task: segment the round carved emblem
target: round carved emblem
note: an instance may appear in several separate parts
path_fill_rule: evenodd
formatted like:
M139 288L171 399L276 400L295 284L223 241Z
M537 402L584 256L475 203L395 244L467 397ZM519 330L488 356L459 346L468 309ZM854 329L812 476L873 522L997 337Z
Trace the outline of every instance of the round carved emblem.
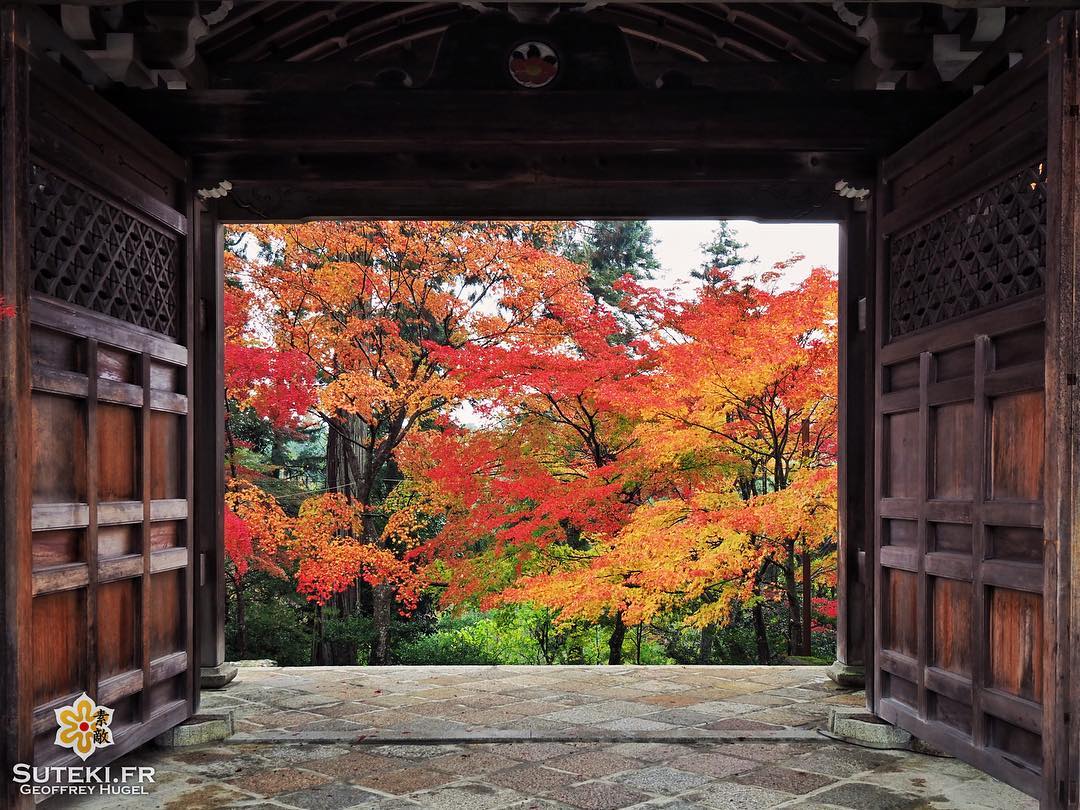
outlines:
M527 88L541 88L551 83L558 75L559 61L554 49L545 43L538 41L526 41L514 47L510 54L508 67L511 77L520 85Z

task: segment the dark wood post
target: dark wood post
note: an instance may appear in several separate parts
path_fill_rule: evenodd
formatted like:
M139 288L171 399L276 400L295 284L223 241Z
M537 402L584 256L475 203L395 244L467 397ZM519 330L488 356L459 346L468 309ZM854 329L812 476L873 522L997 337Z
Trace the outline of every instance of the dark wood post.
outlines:
M29 76L25 22L20 6L0 7L0 295L17 310L14 318L0 318L0 529L0 547L3 557L0 621L4 638L0 652L0 682L4 793L5 807L33 807L31 797L20 795L10 777L13 764L33 762L30 622L31 618L31 421L29 342L29 259L26 222L29 160L28 114Z
M225 414L224 410L223 231L210 202L197 206L195 231L196 315L194 366L195 482L196 547L198 564L195 632L203 688L219 688L236 676L235 668L225 666L225 589L223 503L225 486L223 458Z
M1080 19L1075 11L1058 14L1049 27L1047 186L1048 193L1045 382L1046 393L1044 619L1047 654L1044 667L1043 736L1043 808L1077 808L1080 804L1080 741L1077 734L1080 684L1080 605L1079 592L1070 585L1080 577L1080 555L1072 555L1072 541L1080 508L1077 473L1080 468L1080 323L1080 183Z
M838 447L839 509L837 570L838 596L836 661L830 671L830 677L842 685L863 686L866 633L865 613L867 592L861 568L867 543L866 496L865 482L872 469L869 459L872 443L867 420L869 390L867 373L869 349L868 332L868 292L873 270L869 249L868 215L863 211L853 211L840 228L839 263L839 352L838 412L839 424Z

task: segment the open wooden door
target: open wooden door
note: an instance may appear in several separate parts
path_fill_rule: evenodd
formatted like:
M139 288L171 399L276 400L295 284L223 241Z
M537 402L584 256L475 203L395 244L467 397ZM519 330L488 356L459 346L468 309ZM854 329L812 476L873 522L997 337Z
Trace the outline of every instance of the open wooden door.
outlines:
M879 241L876 367L873 708L880 716L1055 807L1064 805L1068 789L1055 762L1069 734L1059 681L1064 665L1058 608L1069 574L1061 572L1059 553L1069 549L1069 527L1059 520L1058 498L1073 488L1060 463L1050 463L1065 435L1053 431L1065 424L1057 402L1068 376L1058 370L1063 332L1047 319L1062 308L1059 259L1061 222L1053 223L1051 196L1060 194L1060 158L1047 159L1056 141L1048 135L1048 67L1051 56L1006 73L883 164L877 208Z
M1069 11L1058 16L1049 29L1048 134L1048 231L1046 323L1047 463L1048 494L1046 500L1046 611L1050 659L1061 663L1048 673L1044 719L1044 759L1045 807L1080 807L1080 750L1075 719L1080 708L1077 673L1080 666L1080 591L1072 586L1080 577L1080 555L1073 554L1073 542L1080 519L1080 307L1080 14Z
M32 442L29 461L32 502L27 578L32 581L28 642L31 667L21 699L30 705L34 759L37 764L71 761L72 752L54 745L55 710L85 692L113 710L114 745L93 755L91 765L112 759L191 715L195 693L192 622L192 437L189 425L191 379L188 360L192 334L188 194L185 163L132 125L127 127L101 100L72 83L51 64L33 64L29 98L30 153L25 171Z

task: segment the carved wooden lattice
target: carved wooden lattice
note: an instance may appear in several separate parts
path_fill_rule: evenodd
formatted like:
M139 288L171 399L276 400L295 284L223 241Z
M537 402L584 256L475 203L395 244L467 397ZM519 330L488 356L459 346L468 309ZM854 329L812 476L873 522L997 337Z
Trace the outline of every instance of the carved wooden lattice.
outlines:
M79 184L42 166L31 166L30 246L33 288L40 293L173 337L177 337L180 246L177 237L140 219Z
M889 246L890 290L890 334L894 338L1043 288L1045 272L1046 201L1044 164L1038 163L985 190L933 220L892 238Z

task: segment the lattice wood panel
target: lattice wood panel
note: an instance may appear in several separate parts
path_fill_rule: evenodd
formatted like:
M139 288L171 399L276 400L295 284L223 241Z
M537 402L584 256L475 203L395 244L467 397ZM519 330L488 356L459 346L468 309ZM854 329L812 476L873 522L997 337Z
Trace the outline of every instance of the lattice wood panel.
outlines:
M33 287L36 291L174 338L178 336L181 245L176 235L154 225L77 182L40 165L31 166L30 240Z
M932 220L889 239L889 324L891 337L905 335L1042 289L1045 281L1046 211L1045 167L1041 161L1019 171L1008 178L985 189Z
M28 443L31 506L25 542L32 582L26 652L31 663L24 697L35 764L70 764L74 754L55 745L55 710L84 692L113 711L113 745L94 753L87 763L103 765L193 714L196 699L193 616L194 561L190 344L194 335L188 265L190 250L183 162L146 136L96 119L92 98L80 96L65 106L48 94L34 113L35 148L26 164L26 230L32 291L28 308L32 438ZM130 168L152 161L170 178L164 187ZM49 130L62 120L62 132Z

